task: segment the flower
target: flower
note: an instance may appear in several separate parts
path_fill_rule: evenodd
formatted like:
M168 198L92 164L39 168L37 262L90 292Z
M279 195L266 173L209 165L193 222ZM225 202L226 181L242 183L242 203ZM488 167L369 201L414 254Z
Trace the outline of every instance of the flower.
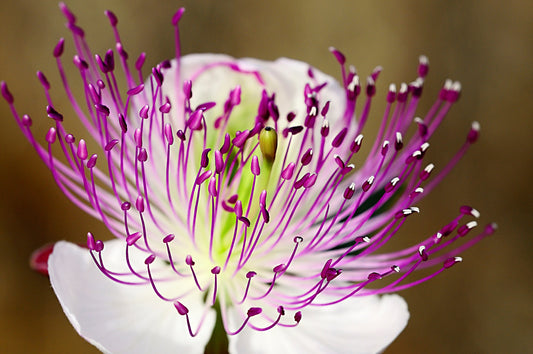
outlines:
M48 98L47 115L54 121L41 146L31 130L32 118L19 114L7 85L2 81L0 88L21 130L50 170L60 189L79 207L103 222L116 239L104 242L88 233L86 249L63 241L56 244L46 266L54 290L69 320L80 335L104 352L205 352L229 349L233 352L380 352L404 329L409 315L404 300L393 293L429 280L462 260L458 255L496 229L492 223L466 242L458 242L477 225L478 211L468 206L461 207L456 218L414 245L395 251L383 251L410 215L420 212L416 204L440 182L478 138L479 123L473 123L462 148L436 176L433 164L424 162L429 140L460 94L460 83L446 81L433 107L421 118L415 116L429 64L424 55L419 59L418 78L410 84L390 85L381 128L363 155L363 131L370 112L380 68L373 70L363 89L355 69L346 66L345 56L335 48L330 50L341 66L342 83L302 62L283 58L273 62L208 54L181 56L178 24L184 10L179 10L172 19L176 34L176 58L155 66L146 80L142 74L146 54L141 54L132 68L117 29L117 17L106 11L116 38L116 49L107 51L104 56L93 55L71 10L60 4L77 51L73 61L80 73L85 96L78 102L63 69L63 38L53 50L65 91L92 140L77 139L67 129L49 93L51 87L43 72L37 74ZM363 100L363 109L356 115L356 102ZM423 276L417 275L422 268L432 269Z

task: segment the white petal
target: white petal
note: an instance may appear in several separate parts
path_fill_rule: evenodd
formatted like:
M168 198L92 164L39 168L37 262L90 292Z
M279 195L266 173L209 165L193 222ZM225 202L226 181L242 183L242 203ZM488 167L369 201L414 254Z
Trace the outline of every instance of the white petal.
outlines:
M307 307L302 312L302 319L299 325L293 328L286 328L278 326L269 331L260 332L247 328L235 336L230 336L230 350L231 354L252 353L359 353L378 353L385 349L399 334L406 326L409 316L406 302L399 295L387 295L382 297L376 296L349 299L336 305L321 307Z
M214 327L215 315L214 310L208 314L198 335L193 338L189 335L185 317L179 315L172 303L161 301L154 293L149 285L133 286L119 284L107 278L99 271L89 254L88 250L67 242L57 242L48 263L51 284L68 318L78 333L103 352L120 353L202 353ZM104 252L107 267L114 268L123 262L124 242L116 240L106 242ZM202 309L200 296L196 299L191 296L184 301L190 312L192 325L197 326L199 319L195 316L201 313Z

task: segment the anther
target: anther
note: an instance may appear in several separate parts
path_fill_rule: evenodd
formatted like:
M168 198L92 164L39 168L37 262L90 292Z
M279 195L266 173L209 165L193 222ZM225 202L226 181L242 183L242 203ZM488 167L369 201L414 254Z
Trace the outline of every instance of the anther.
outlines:
M460 262L462 262L462 257L453 257L446 259L443 263L444 268L447 269Z
M168 243L174 240L175 236L174 234L170 234L166 236L163 239L163 243L167 244Z
M136 209L141 213L143 213L145 209L144 200L145 199L141 196L138 196L135 203Z
M423 181L427 180L429 177L431 173L435 166L431 163L429 164L428 164L420 174L420 179Z
M348 131L348 130L345 126L337 135L333 140L332 142L332 146L336 148L337 148L341 145L345 138Z
M128 236L127 235L126 242L129 247L130 246L134 245L142 236L143 235L139 232L135 232L137 233L132 234Z
M428 253L426 251L426 247L423 245L421 245L418 250L418 252L422 260L423 261L427 261L429 257Z
M476 221L471 221L466 224L459 227L457 232L460 237L464 237L469 231L478 225Z
M402 134L400 132L396 132L395 150L398 151L402 149L403 147L403 143Z
M49 144L53 144L55 142L57 134L56 133L56 129L52 127L48 130L48 131L45 137L45 139Z
M465 215L470 215L476 218L479 218L480 216L480 212L477 210L469 206L464 205L466 206L460 206L460 212Z
M89 159L87 162L87 168L91 169L96 165L97 159L97 155L95 154L93 154Z
M467 140L469 143L473 143L476 142L479 136L480 124L476 121L475 120L472 124L471 128L467 136Z
M371 176L363 183L362 188L363 191L366 192L369 190L372 185L374 181L375 176Z
M353 196L355 192L355 183L351 183L350 186L345 189L343 197L347 200L351 199Z
M53 119L56 121L62 122L63 121L63 117L62 114L61 114L55 110L53 106L49 105L47 105L46 109L48 117Z
M425 55L421 55L419 58L418 75L423 78L427 76L429 69L429 62L428 58Z

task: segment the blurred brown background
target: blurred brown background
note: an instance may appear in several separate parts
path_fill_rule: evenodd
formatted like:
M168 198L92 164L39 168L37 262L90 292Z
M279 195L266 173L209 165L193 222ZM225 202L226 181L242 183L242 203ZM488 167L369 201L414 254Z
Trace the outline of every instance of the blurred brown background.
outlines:
M378 82L379 101L383 101L389 82L411 81L415 76L418 55L426 54L432 63L419 114L429 107L445 78L450 77L462 81L464 94L432 141L430 158L440 167L463 142L471 121L481 121L481 139L452 173L421 205L423 214L410 222L402 235L418 238L437 229L455 215L460 205L471 204L482 212L482 225L495 220L500 227L497 233L464 254L464 262L430 282L401 293L408 301L412 317L406 330L386 353L524 353L533 351L533 321L532 192L533 110L531 96L533 92L533 11L528 1L413 1L317 1L313 0L221 1L69 0L68 5L76 14L94 50L101 53L115 44L103 10L110 8L117 14L123 41L133 60L142 50L147 52L149 66L174 55L171 15L181 5L188 9L181 23L183 52L217 52L268 59L286 56L309 62L324 71L338 77L338 65L328 51L329 45L341 49L364 77L378 63L385 69ZM42 244L60 239L84 242L85 234L89 229L105 239L106 232L98 223L75 208L59 191L48 172L21 134L2 99L0 139L1 192L0 215L0 353L95 353L95 349L78 337L63 314L46 278L33 273L27 266L30 253ZM30 113L41 138L50 123L44 112L45 102L35 71L44 70L51 82L58 106L66 106L51 52L59 37L70 38L55 0L3 0L0 4L0 79L7 81L21 111ZM382 114L376 104L372 117L376 123Z

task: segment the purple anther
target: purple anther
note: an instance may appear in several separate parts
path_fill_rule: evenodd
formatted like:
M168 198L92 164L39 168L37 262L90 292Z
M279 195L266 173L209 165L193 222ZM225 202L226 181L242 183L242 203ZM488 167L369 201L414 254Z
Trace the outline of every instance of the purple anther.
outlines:
M174 240L175 236L174 234L171 234L167 235L167 236L163 238L163 243L167 244L168 243L169 243Z
M447 259L443 262L443 265L446 270L447 269L460 262L462 262L462 258L460 257L452 257Z
M230 147L230 137L229 133L226 133L224 139L223 145L221 146L220 151L222 154L226 154L229 151Z
M253 278L253 277L258 274L254 271L250 271L246 273L246 278L249 279Z
M209 164L209 159L208 155L211 150L212 149L208 148L204 150L203 151L201 155L201 166L202 168L206 168Z
M333 47L330 47L329 50L335 57L337 61L338 61L340 65L344 65L346 61L346 59L345 57L340 51Z
M48 90L50 89L50 85L49 82L46 77L41 71L37 71L37 76L43 86L46 90Z
M313 174L309 174L308 178L304 181L303 186L303 187L307 189L312 187L316 182L317 178L317 174L315 173L311 173Z
M265 204L260 203L260 211L262 216L265 223L269 223L270 219L270 215L267 209L266 208Z
M303 167L307 165L311 162L313 154L313 152L312 148L309 148L303 155L300 161Z
M63 115L56 111L53 106L49 105L47 105L46 109L48 117L54 119L55 121L62 122L63 120Z
M136 95L143 91L144 89L144 84L141 84L137 86L128 90L127 93L130 96Z
M183 316L188 314L189 311L187 307L180 302L175 300L174 305L178 313Z
M92 100L95 104L101 103L101 93L97 91L97 90L93 84L89 83L87 87L88 87L89 94Z
M146 56L146 52L145 54L144 52L140 54L135 63L135 68L140 71L145 62Z
M427 261L429 257L428 253L426 251L426 247L423 245L421 245L418 250L419 256L421 257L422 261Z
M292 135L296 135L303 131L304 127L299 125L300 126L296 126L288 127L287 129L288 133L291 133Z
M102 59L100 55L96 54L95 55L95 59L100 69L104 74L109 72L110 70L110 69L107 65L104 59Z
M216 102L212 102L212 101L210 102L206 102L201 104L197 106L197 110L206 111L216 106Z
M290 180L292 178L294 171L295 167L295 163L292 162L287 165L287 166L282 172L280 177L286 180Z
M139 116L144 119L146 119L148 118L149 108L150 108L146 103L139 111Z
M238 131L236 135L236 136L232 141L234 146L241 148L243 147L249 136L249 132L250 131L246 130L239 133Z
M147 265L152 264L156 258L157 257L153 254L151 254L145 259L144 263Z
M273 269L273 270L275 273L279 273L285 271L286 267L285 264L280 264L276 266Z
M285 311L283 307L284 306L278 306L277 311L281 316L285 315Z
M178 25L179 22L185 11L185 8L181 7L183 8L178 9L174 15L173 15L172 19L172 23L174 26Z
M458 225L458 222L454 220L455 221L453 221L446 225L439 231L443 236L443 237L447 236L453 232Z
M238 200L238 196L239 195L235 194L231 196L227 199L227 202L231 204L235 204Z
M203 111L199 109L198 109L192 113L189 118L187 122L187 126L192 130L198 130L202 129L202 121L204 117L203 115Z
M159 107L159 111L162 113L166 113L165 114L170 112L171 108L171 106L170 102L166 102L166 103L162 105Z
M139 232L137 232L127 236L126 241L127 245L130 246L134 245L142 236L143 235Z
M104 243L100 240L96 240L95 245L95 251L100 252L104 249Z
M96 165L97 159L97 154L93 154L89 159L86 164L87 168L91 169Z
M105 10L104 13L109 19L111 26L114 27L116 26L118 22L118 18L116 16L113 12L109 10Z
M470 215L476 217L474 218L479 218L480 216L480 215L479 211L469 206L464 205L460 207L460 212L465 215Z
M429 177L433 169L434 169L434 165L432 164L428 164L424 169L424 170L420 172L420 179L423 181L427 180Z
M262 313L262 308L258 307L250 307L247 312L247 316L250 317L252 317L258 315Z
M186 138L185 134L183 130L179 129L176 133L176 135L181 141L185 141L186 139Z
M64 38L60 38L60 39L56 45L53 52L54 57L58 58L59 57L63 54L64 48L64 44L65 40Z
M351 183L350 186L345 189L343 196L346 200L348 200L352 198L355 192L355 183Z
M314 127L316 120L316 114L307 114L305 119L304 121L304 125L306 128L310 128L310 129L314 128Z
M126 202L121 203L121 209L124 211L128 211L131 207L131 203L126 201Z
M154 78L156 82L157 86L161 86L163 82L163 76L161 72L157 67L153 67L152 70L152 75Z
M235 203L234 212L238 218L242 217L243 213L242 206L242 202L239 200L238 199Z
M56 129L52 127L48 130L48 131L45 137L46 141L50 144L52 144L55 142L57 134L56 133Z
M221 267L220 266L216 266L211 269L211 273L215 275L218 274L220 274L221 270Z
M396 100L397 94L396 85L394 84L390 84L389 87L389 91L388 91L386 99L388 103L392 103Z
M301 311L297 311L294 316L294 320L298 323L301 321L302 317Z
M212 173L212 171L210 170L206 170L208 171L205 171L201 174L198 177L195 183L198 185L200 185L204 182L211 177Z
M471 229L472 229L477 226L477 222L475 221L471 221L466 224L459 227L457 231L460 237L463 237L469 233Z
M327 101L321 111L321 115L324 117L326 116L329 110L330 105L330 101Z
M110 50L107 50L105 55L104 57L104 61L105 65L109 71L113 71L115 67L114 54L113 50L112 49L108 49Z
M253 155L251 163L251 172L256 176L258 176L260 174L260 170L259 161L257 155Z
M357 153L360 149L362 143L363 135L361 134L359 134L354 140L351 145L350 147L350 151L354 153Z
M424 55L421 55L419 58L418 75L422 78L426 77L428 73L429 69L429 62L428 58Z
M334 268L329 268L326 272L326 280L329 282L333 280L339 275L343 272Z
M330 266L333 261L332 259L328 259L325 264L321 272L321 278L324 279L326 278L327 272L330 267Z
M346 166L344 162L340 156L338 155L334 155L334 160L337 165L338 165L339 169L343 170Z
M148 158L148 156L147 152L145 148L140 148L139 152L137 157L138 161L142 162L146 162Z
M77 68L81 71L87 70L89 66L88 65L86 61L82 59L79 55L74 55L73 60L73 62Z
M222 153L218 150L215 150L214 154L215 160L215 172L216 174L220 174L224 169L224 165Z
M325 138L326 137L329 135L329 131L330 131L329 127L329 123L327 119L324 119L323 122L320 133L321 133L321 136Z
M134 140L136 144L137 147L140 148L142 147L142 133L141 128L137 128L134 133Z
M191 255L187 255L185 261L186 264L190 266L194 266L195 264L195 262L193 260Z
M286 117L286 118L289 123L291 122L296 118L296 114L293 112L289 112Z
M118 143L119 142L118 139L114 139L110 141L105 145L105 151L109 151L113 149Z
M106 117L110 115L110 111L108 107L102 104L95 104L94 106L96 110L97 111L105 115Z
M260 195L260 196L259 200L260 204L266 205L267 190L263 190Z
M274 121L277 121L279 118L279 109L277 105L272 101L271 100L268 104L268 110L270 115Z
M172 145L174 141L174 138L172 132L172 128L170 124L169 123L165 123L164 129L164 133L165 137L166 138L169 145Z
M492 235L496 230L498 226L496 223L491 223L487 225L486 226L484 232L488 235Z
M369 190L372 185L374 181L374 176L371 176L363 183L362 188L363 191L366 192Z
M69 144L71 144L75 142L75 137L71 134L67 134L65 137L65 141Z
M376 272L373 272L369 274L367 278L369 279L367 280L374 281L382 279L382 275Z
M336 148L338 148L343 142L346 136L348 130L345 126L337 135L333 140L332 142L332 146Z
M387 154L389 147L390 144L388 140L385 140L382 145L381 151L381 155L384 156Z
M403 138L401 133L400 132L396 132L395 149L397 151L401 150L402 149L404 145L403 142Z
M208 186L208 191L210 195L214 197L218 195L217 189L216 186L217 185L215 176L211 176Z
M96 250L96 243L93 234L90 232L88 232L87 235L87 248L90 250Z
M74 23L76 22L76 18L74 14L70 11L66 4L62 2L60 2L59 5L59 7L62 12L66 18L69 23Z
M230 91L230 95L229 97L230 101L233 106L239 105L241 101L241 88L238 84L234 89Z
M392 191L396 185L400 180L399 177L394 177L385 187L384 189L386 193L388 193Z
M145 206L144 202L144 198L142 196L138 196L135 203L136 208L140 213L144 212Z
M421 97L423 90L423 82L420 78L409 84L409 88L414 98L415 97Z
M96 83L97 85L100 89L104 89L106 86L103 80L99 79Z
M367 81L366 93L368 97L371 97L375 95L376 91L375 83L373 78L368 76Z
M310 175L311 174L307 173L299 179L294 182L294 188L297 190L303 187L308 178L309 178Z
M6 101L8 104L12 104L14 101L13 95L10 92L8 88L6 83L3 81L1 81L0 84L0 90L3 97Z
M183 84L183 92L185 96L185 98L189 100L190 99L192 98L192 81L190 80L186 80Z
M355 238L354 242L356 245L364 242L367 243L370 241L370 238L366 236L359 236Z
M123 133L126 133L127 131L127 124L124 115L121 113L120 112L118 116L119 124Z
M467 136L467 140L469 143L473 143L476 142L479 136L480 125L477 121L473 122L470 130Z

